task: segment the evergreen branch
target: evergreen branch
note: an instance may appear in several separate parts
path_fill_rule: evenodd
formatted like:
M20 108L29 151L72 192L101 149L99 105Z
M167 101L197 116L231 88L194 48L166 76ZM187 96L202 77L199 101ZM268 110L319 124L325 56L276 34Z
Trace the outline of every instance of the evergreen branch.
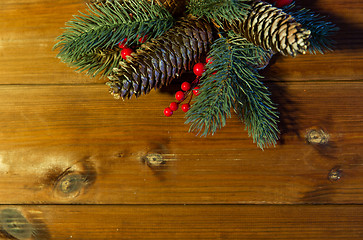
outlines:
M240 21L246 17L250 10L252 1L250 0L194 0L190 0L187 6L187 10L193 15L199 17L204 17L210 20L215 22L218 26L223 27L226 22L232 23Z
M296 21L300 23L305 28L311 31L311 38L309 39L310 45L308 49L309 53L316 54L318 51L322 54L327 51L332 51L335 42L330 38L334 33L340 29L331 22L325 21L326 17L316 13L309 9L300 8L294 5L296 4L291 4L283 8L284 11L294 17Z
M239 37L233 33L230 33L230 39L229 41L235 53L233 59L231 68L234 76L233 87L235 90L235 100L233 108L239 117L245 124L249 134L261 149L276 144L279 132L277 125L278 119L278 115L275 104L270 99L270 93L268 90L258 78L261 78L253 64L254 62L264 60L270 56L269 53L255 46L243 38Z
M255 46L243 38L237 37L231 33L227 39L223 37L215 41L209 54L213 62L206 65L206 71L201 79L201 86L200 93L192 107L186 114L187 119L186 123L191 123L190 131L196 131L199 133L203 131L202 136L210 134L214 134L216 130L224 126L232 108L238 115L241 120L244 121L249 134L261 149L276 144L279 131L277 127L278 116L276 111L276 107L271 101L269 97L270 94L266 87L258 80L259 76L255 67L260 62L264 61L269 57L269 53Z
M192 107L186 114L187 119L185 123L191 123L189 131L192 132L202 133L201 136L205 136L209 134L214 134L218 128L219 129L225 125L227 118L231 116L231 109L234 101L231 86L231 80L229 68L229 59L225 54L228 50L228 46L224 44L226 39L220 38L213 43L209 56L213 57L213 63L209 64L202 78L200 79L201 83L200 94L196 99ZM213 71L217 71L215 75L210 76Z
M232 32L229 41L235 54L234 54L231 68L234 76L233 87L235 90L235 95L234 110L245 124L249 134L261 149L262 149L271 145L275 145L278 138L279 131L277 125L278 120L278 115L276 111L276 106L272 102L269 96L271 94L259 79L261 78L253 64L255 62L269 57L269 54L261 49L256 47L245 39L240 37L233 36Z
M162 6L153 2L133 0L121 1L109 2L106 4L88 5L87 13L76 16L66 24L65 32L57 38L58 42L55 44L54 49L60 48L57 56L64 62L74 67L81 71L87 70L89 74L95 75L101 72L105 75L109 74L113 67L119 62L120 58L115 55L119 50L114 48L117 44L125 38L127 38L127 46L136 43L139 37L147 35L149 39L162 35L165 32L173 25L174 20L170 13ZM108 54L99 54L107 50Z
M72 63L72 66L77 67L76 70L80 72L87 71L87 75L88 74L94 77L99 74L102 74L102 76L106 76L110 74L114 68L118 67L120 62L122 60L121 53L120 55L121 50L119 47L115 47L111 49L97 49L92 53L86 55L76 62Z

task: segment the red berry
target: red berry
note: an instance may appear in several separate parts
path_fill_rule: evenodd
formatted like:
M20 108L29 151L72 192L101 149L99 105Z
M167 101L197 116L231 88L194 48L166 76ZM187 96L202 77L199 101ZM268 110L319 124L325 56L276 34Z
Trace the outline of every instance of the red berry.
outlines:
M118 45L120 49L121 48L122 49L126 47L126 45L125 45L127 41L127 38L125 38L121 41L120 41Z
M138 41L141 43L145 43L147 40L148 36L146 35L144 36L139 38Z
M198 63L194 65L193 70L194 74L198 76L202 76L202 74L203 74L205 70L204 68L205 64L201 63Z
M294 1L292 0L278 0L276 1L275 2L275 6L279 8L289 5Z
M170 104L170 108L172 111L176 111L177 110L179 105L178 104L177 102L173 102Z
M206 63L212 63L214 61L210 61L213 59L210 57L208 58L206 58Z
M183 104L181 107L181 108L183 112L187 112L190 108L190 104L186 103L187 104Z
M187 91L191 88L191 84L188 82L183 82L181 86L181 88L183 91Z
M183 91L180 91L176 92L175 96L176 100L181 101L184 97L184 92Z
M123 59L126 59L128 55L129 57L133 51L131 48L124 48L123 50L122 48L121 55Z
M169 117L173 115L173 111L169 108L171 107L168 107L164 109L164 115L167 117Z
M193 94L196 96L200 95L199 89L201 88L198 86L196 86L193 90Z

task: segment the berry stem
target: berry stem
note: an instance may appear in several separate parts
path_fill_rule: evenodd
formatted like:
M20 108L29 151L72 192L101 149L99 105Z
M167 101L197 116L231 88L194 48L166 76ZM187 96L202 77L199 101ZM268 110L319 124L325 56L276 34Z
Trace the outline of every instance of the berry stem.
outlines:
M197 76L195 80L193 80L193 82L191 84L191 88L187 91L185 91L184 96L182 99L177 102L178 104L178 105L186 99L192 91L199 83L200 76ZM193 98L193 93L192 96L189 101L188 103L190 103L192 98Z
M190 103L193 98L193 95L195 94L191 94L191 96L188 102L189 105Z

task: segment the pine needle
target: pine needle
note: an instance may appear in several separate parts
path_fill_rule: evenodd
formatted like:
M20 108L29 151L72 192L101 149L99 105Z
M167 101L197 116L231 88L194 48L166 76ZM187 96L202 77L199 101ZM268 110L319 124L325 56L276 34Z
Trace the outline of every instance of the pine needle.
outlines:
M332 51L335 42L330 38L340 29L331 22L325 21L326 17L316 13L309 9L301 8L294 5L296 4L292 4L287 6L283 10L287 13L294 17L297 22L301 23L303 27L311 31L311 38L309 39L310 45L308 51L312 54L320 53L323 54L327 51Z
M210 20L215 22L218 26L223 27L225 22L233 22L240 21L246 17L251 7L251 1L247 0L222 0L224 1L218 0L190 0L187 9L192 15L199 17L204 17Z
M196 132L202 136L213 134L219 129L225 125L226 119L230 117L230 112L232 108L245 124L249 134L261 149L276 144L279 131L277 125L278 119L278 115L275 104L271 102L268 89L259 80L260 77L255 67L269 57L269 53L254 45L246 40L231 33L227 38L223 37L215 41L209 54L213 62L206 65L206 70L201 79L201 83L200 94L191 108L186 114L187 119L186 122L191 124L190 131Z
M73 16L73 19L67 22L64 33L57 38L58 42L55 44L54 49L59 49L58 57L64 62L71 66L76 67L78 71L85 71L93 76L99 74L108 75L121 59L119 52L120 50L114 47L123 39L127 38L126 44L130 45L136 43L139 37L147 35L149 39L161 35L173 26L174 20L170 13L162 6L153 2L133 0L129 0L104 4L88 5L87 13L80 13L80 15Z

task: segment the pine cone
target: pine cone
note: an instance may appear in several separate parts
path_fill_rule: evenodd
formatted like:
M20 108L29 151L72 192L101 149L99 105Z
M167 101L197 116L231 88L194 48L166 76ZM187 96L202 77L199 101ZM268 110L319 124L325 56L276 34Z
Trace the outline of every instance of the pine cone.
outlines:
M306 54L309 45L310 31L303 28L301 24L295 21L293 17L283 12L282 10L264 2L254 2L251 11L244 20L235 25L229 23L229 28L232 28L235 32L244 36L248 40L258 46L262 47L266 50L271 50L286 55L296 56L299 53Z
M172 15L177 16L181 15L184 13L186 4L186 0L159 0L159 1ZM150 0L149 0L147 1L152 1Z
M106 84L110 87L110 93L116 98L130 98L133 94L137 97L142 93L147 94L153 88L159 88L170 83L173 79L180 76L184 71L191 70L195 63L205 56L213 39L212 33L212 29L209 23L201 19L187 18L189 19L182 19L175 24L176 25L163 35L144 44L134 53L128 57L126 62L120 61L120 68L114 69L114 73L109 76L109 80Z
M182 15L182 14L185 10L186 2L186 0L160 0L158 1L154 1L164 6L173 16L177 16ZM90 0L90 3L94 4L98 4L103 3L103 4L107 3L122 2L126 0ZM153 1L151 0L147 0L148 2Z

